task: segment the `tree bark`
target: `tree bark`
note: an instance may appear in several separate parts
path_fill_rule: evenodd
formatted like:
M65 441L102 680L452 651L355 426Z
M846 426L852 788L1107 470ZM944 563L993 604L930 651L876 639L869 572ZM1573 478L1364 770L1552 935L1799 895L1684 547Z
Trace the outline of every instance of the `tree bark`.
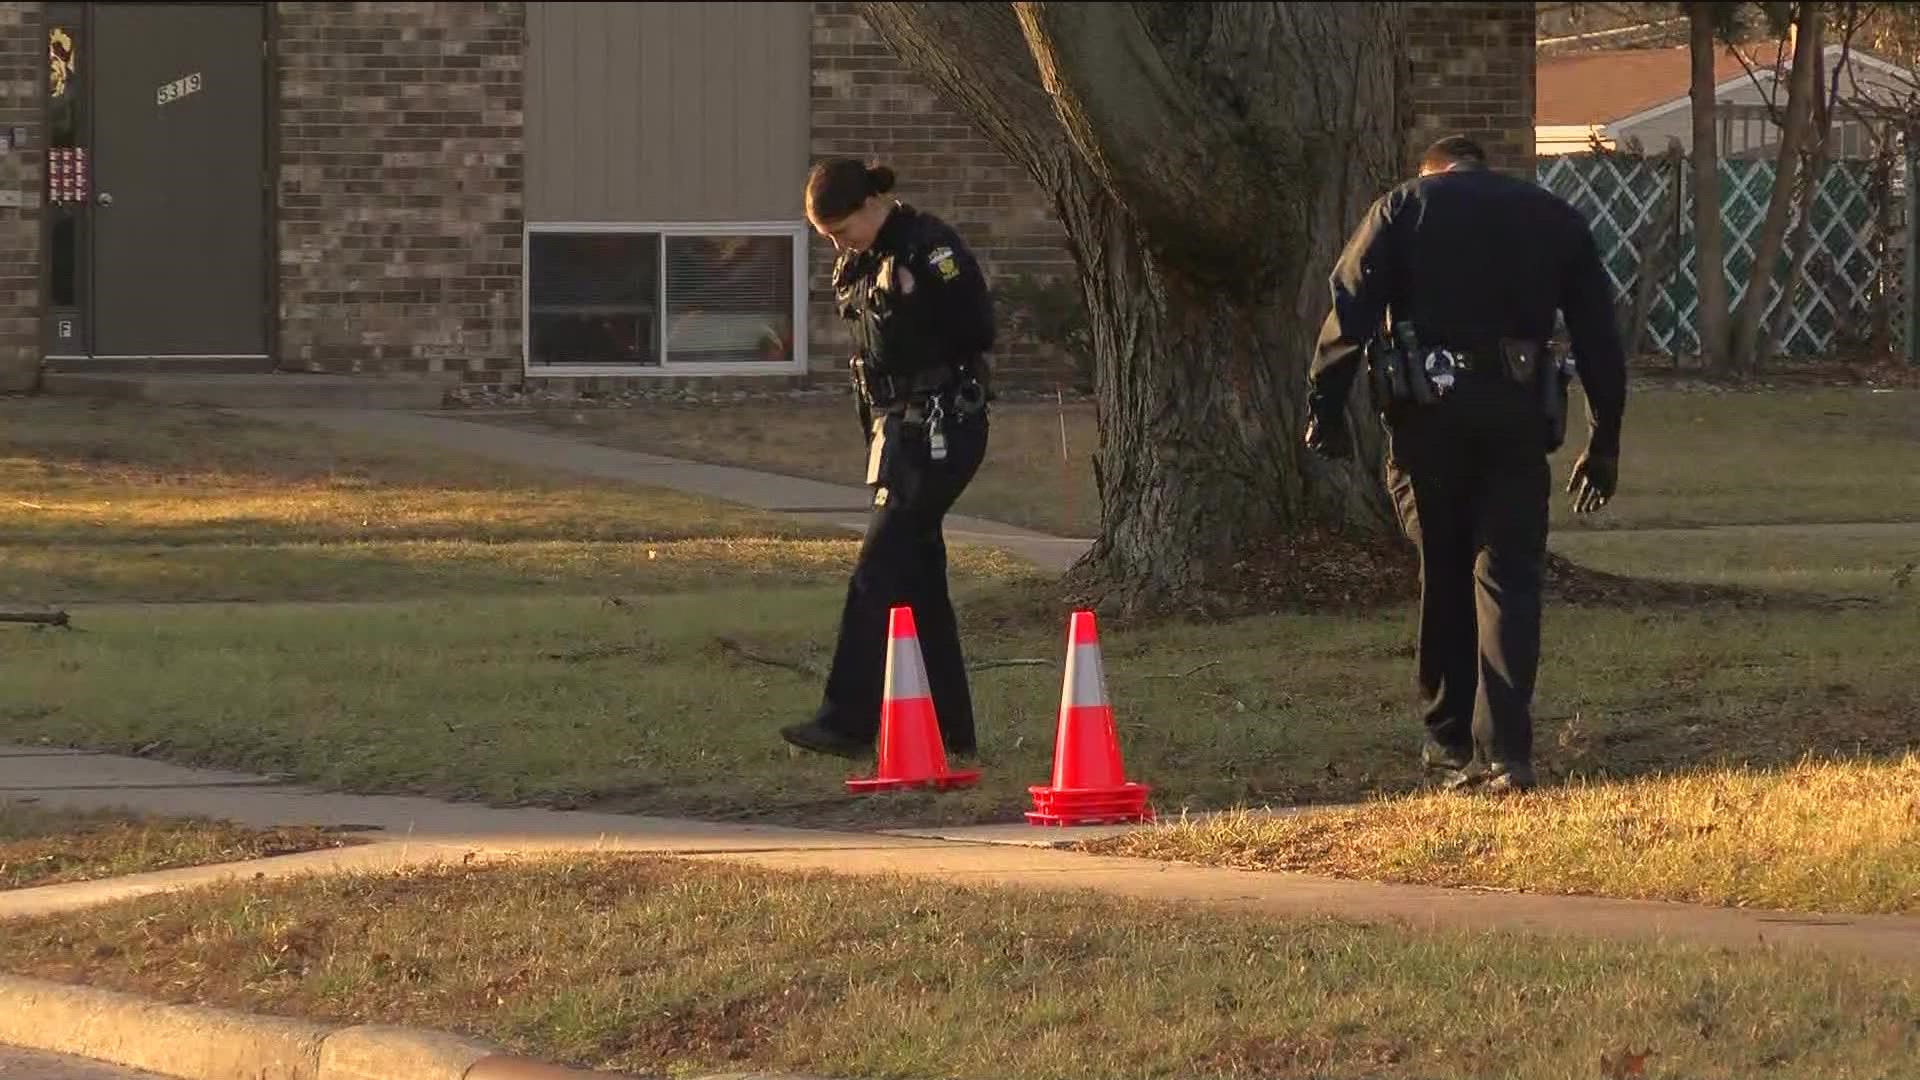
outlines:
M1675 145L1656 159L1658 169L1663 175L1670 174L1667 190L1633 240L1640 268L1632 290L1621 298L1616 307L1620 338L1630 358L1639 353L1656 293L1660 286L1677 267L1679 261L1678 234L1682 211L1679 204L1682 188L1684 159L1676 140Z
M1895 157L1901 150L1900 141L1894 137L1890 124L1876 139L1871 176L1875 217L1875 284L1871 320L1871 347L1874 357L1885 358L1893 353L1892 325L1896 305L1895 292L1905 269L1895 241L1904 237L1896 232L1892 181Z
M1768 204L1755 245L1755 256L1746 290L1734 313L1727 367L1747 371L1757 368L1763 315L1773 298L1776 269L1795 200L1796 179L1800 174L1802 148L1812 122L1815 98L1824 90L1815 79L1823 48L1823 5L1815 0L1800 0L1795 23L1794 50L1784 122Z
M1267 539L1304 525L1385 531L1394 520L1378 471L1382 442L1359 379L1349 408L1360 451L1348 464L1325 466L1303 450L1307 363L1328 302L1326 275L1369 202L1400 178L1408 123L1400 51L1402 14L1394 4L874 4L863 5L869 21L900 57L971 118L1047 192L1066 231L1093 333L1100 447L1094 461L1103 509L1103 530L1079 569L1099 583L1149 603L1219 585Z
M1782 301L1764 336L1755 343L1752 358L1752 369L1758 370L1772 359L1790 323L1795 306L1795 292L1804 281L1812 249L1811 216L1831 157L1832 109L1835 100L1828 91L1822 50L1816 57L1806 143L1808 147L1799 181L1798 216L1787 243L1791 259ZM1836 327L1841 323L1843 312L1836 311Z
M1729 292L1725 268L1718 169L1717 119L1714 94L1715 17L1712 3L1690 3L1689 7L1690 27L1693 193L1698 299L1696 317L1702 364L1710 370L1724 370L1729 352Z

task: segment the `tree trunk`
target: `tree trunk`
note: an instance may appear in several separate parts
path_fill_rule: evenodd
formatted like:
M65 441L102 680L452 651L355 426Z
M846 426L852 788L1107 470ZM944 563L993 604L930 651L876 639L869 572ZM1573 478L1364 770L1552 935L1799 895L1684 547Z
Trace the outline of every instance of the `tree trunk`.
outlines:
M1330 467L1308 458L1298 438L1305 425L1305 362L1317 332L1317 321L1302 315L1326 294L1305 281L1289 311L1263 310L1184 279L1140 247L1112 200L1095 198L1065 210L1094 330L1101 448L1094 460L1103 509L1103 530L1086 561L1095 578L1152 596L1203 591L1274 532L1308 523L1373 531L1388 527L1392 515L1376 470L1383 449L1377 421L1367 414L1366 391L1357 380L1349 406L1350 425L1362 445L1352 462ZM1314 235L1308 257L1332 262L1343 237L1329 230Z
M1630 359L1639 353L1656 293L1660 286L1677 267L1679 256L1677 245L1684 158L1677 145L1656 159L1656 168L1669 179L1667 189L1633 240L1639 266L1633 289L1619 300L1616 306L1620 339Z
M1369 202L1398 180L1406 149L1398 4L863 4L868 20L906 63L963 111L1052 197L1076 265L1094 339L1100 446L1095 462L1103 509L1102 533L1080 567L1099 583L1146 602L1189 595L1231 580L1235 566L1275 536L1305 526L1384 531L1394 519L1378 472L1382 443L1359 379L1348 410L1361 450L1349 463L1326 467L1303 450L1307 363L1328 303L1327 273Z
M1750 371L1757 367L1763 316L1773 298L1776 268L1795 199L1796 179L1800 173L1801 150L1811 126L1814 100L1823 90L1815 78L1823 47L1823 5L1815 0L1801 0L1795 24L1794 49L1784 123L1768 204L1755 245L1755 255L1747 287L1734 314L1728 368Z
M1832 99L1827 90L1822 52L1816 54L1806 140L1807 150L1799 183L1798 215L1788 243L1791 260L1782 301L1764 337L1755 342L1751 366L1756 371L1769 362L1778 349L1793 316L1797 289L1804 281L1812 248L1811 217L1831 156ZM1840 323L1843 312L1836 311L1836 329Z
M1896 232L1892 180L1896 155L1901 152L1900 141L1889 124L1877 134L1871 175L1875 217L1874 272L1871 343L1872 353L1877 358L1888 358L1893 352L1893 318L1896 306L1896 290L1904 273L1904 261L1898 241L1905 238Z
M1729 306L1721 218L1721 198L1718 171L1717 119L1714 94L1715 25L1711 2L1689 4L1693 145L1693 197L1698 295L1696 318L1702 364L1710 370L1724 370L1729 352Z

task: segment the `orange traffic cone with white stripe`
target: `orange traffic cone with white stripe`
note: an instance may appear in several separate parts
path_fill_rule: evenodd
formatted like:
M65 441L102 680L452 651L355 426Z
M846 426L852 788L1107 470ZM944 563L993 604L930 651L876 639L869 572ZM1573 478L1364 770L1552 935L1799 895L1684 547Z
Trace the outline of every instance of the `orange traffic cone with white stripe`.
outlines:
M1094 615L1089 611L1078 611L1072 616L1062 698L1060 707L1051 786L1030 787L1035 809L1024 816L1035 825L1076 825L1151 821L1154 815L1147 803L1149 787L1126 781L1112 710L1108 699Z
M845 781L849 790L858 793L925 787L944 789L970 786L979 779L979 771L949 772L912 611L906 606L895 606L890 612L887 660L875 776Z

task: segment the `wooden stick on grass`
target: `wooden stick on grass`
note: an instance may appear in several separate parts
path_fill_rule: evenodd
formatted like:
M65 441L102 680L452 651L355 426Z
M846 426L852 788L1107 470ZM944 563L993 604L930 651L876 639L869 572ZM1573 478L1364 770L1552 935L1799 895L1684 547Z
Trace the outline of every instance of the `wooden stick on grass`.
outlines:
M733 654L744 660L796 672L810 678L823 678L824 674L809 664L760 655L750 651L731 639L722 637L715 640L723 651Z
M0 622L9 623L23 623L48 626L71 627L69 614L63 610L44 612L35 612L0 610Z

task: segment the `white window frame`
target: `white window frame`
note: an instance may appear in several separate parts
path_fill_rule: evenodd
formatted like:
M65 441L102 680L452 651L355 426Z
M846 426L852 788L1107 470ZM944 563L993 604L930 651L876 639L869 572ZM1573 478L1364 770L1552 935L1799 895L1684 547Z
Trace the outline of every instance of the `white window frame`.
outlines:
M523 230L522 275L522 344L523 372L526 377L557 378L594 377L714 377L752 375L785 376L808 372L809 251L808 228L804 222L728 222L527 222ZM658 366L619 364L580 364L534 365L531 358L531 244L534 234L657 234L659 245L657 344L661 361ZM739 236L786 236L792 239L793 349L789 362L674 362L667 346L668 325L665 243L672 236L718 237Z

